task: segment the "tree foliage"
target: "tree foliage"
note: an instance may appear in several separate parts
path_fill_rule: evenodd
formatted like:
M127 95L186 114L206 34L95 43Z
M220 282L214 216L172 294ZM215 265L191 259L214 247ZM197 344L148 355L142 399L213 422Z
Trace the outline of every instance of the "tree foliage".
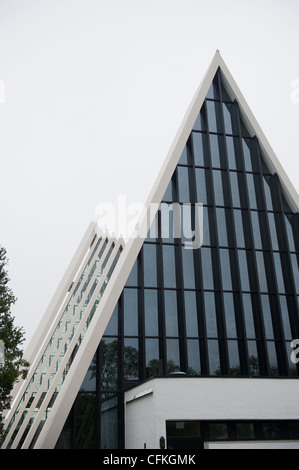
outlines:
M29 363L23 357L23 352L20 348L25 338L23 328L14 326L14 318L11 314L11 307L15 304L16 299L12 291L8 285L9 281L8 275L6 270L6 266L8 262L5 248L0 246L0 338L4 345L4 361L0 366L0 438L2 437L3 431L3 412L10 407L12 398L11 392L15 384L20 378L24 379L28 372Z

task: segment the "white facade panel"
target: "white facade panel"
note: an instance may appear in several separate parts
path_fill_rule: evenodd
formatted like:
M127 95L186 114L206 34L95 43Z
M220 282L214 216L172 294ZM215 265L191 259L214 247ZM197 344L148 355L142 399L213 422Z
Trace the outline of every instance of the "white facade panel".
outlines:
M166 420L173 420L260 420L299 419L299 385L298 380L288 379L257 379L227 378L157 378L126 392L125 404L126 410L126 449L144 448L144 444L149 448L159 448L159 440L161 436L166 437ZM152 393L135 399L131 398L152 387Z

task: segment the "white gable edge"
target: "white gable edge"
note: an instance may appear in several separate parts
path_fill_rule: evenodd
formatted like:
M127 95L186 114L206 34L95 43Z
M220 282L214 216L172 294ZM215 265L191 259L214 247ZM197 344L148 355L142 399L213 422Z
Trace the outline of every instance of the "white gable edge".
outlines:
M117 264L92 320L92 324L85 336L71 368L61 389L58 397L36 443L35 448L53 448L55 445L93 357L119 298L145 239L140 235L147 233L155 216L155 212L150 209L151 204L160 204L167 187L181 155L217 70L219 66L225 85L232 98L237 100L241 110L243 120L249 131L258 138L264 158L271 172L278 174L288 202L293 211L297 213L299 206L299 197L277 158L225 64L218 51L217 51L188 108L146 203L144 213L140 216L139 231L134 238L130 238Z

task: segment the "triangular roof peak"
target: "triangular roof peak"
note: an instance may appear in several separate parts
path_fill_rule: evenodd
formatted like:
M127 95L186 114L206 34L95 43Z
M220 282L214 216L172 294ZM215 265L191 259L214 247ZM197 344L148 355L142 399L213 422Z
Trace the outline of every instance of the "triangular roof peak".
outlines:
M277 174L281 182L285 198L293 212L299 212L299 196L283 168L251 110L239 88L224 61L218 49L217 50L187 110L163 165L161 170L148 199L148 203L160 203L174 170L178 162L196 119L204 102L217 71L219 69L222 81L229 96L232 101L236 100L239 106L241 116L246 127L251 136L256 136L259 142L263 158L269 169L272 174Z

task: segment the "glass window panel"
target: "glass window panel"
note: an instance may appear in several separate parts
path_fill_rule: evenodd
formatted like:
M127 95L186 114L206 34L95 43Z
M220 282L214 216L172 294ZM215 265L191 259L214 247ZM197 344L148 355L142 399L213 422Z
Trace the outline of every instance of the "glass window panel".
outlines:
M198 340L187 340L187 344L188 364L188 375L200 375L201 371L200 361L199 342Z
M268 215L269 225L271 241L272 241L272 246L273 250L278 250L279 248L277 235L275 222L275 218L274 213L269 212Z
M232 290L232 286L231 273L230 263L229 250L224 249L220 249L220 265L222 276L222 285L224 290Z
M264 186L264 190L266 201L266 205L268 210L271 211L273 210L273 204L272 200L271 191L268 181L264 175L263 180Z
M179 164L187 164L188 162L188 153L187 146L185 146L182 152L181 156L179 160Z
M177 296L176 291L168 290L164 290L165 313L166 336L178 336L178 327L177 304Z
M213 175L214 191L215 200L215 204L218 205L223 206L224 204L223 182L222 179L222 171L220 170L214 170L212 171Z
M227 136L226 138L227 152L228 160L228 164L229 168L234 170L237 169L236 160L235 150L234 143L234 138L232 137Z
M126 285L129 286L136 286L138 285L137 280L137 268L138 258L137 258L134 264L130 274L127 281Z
M241 207L240 193L239 189L238 180L238 174L235 172L229 172L230 176L231 190L233 207Z
M227 424L225 423L209 423L209 428L210 440L215 440L228 439L228 433Z
M243 300L243 304L244 314L245 323L247 338L255 338L255 332L254 321L252 305L251 299L251 295L249 294L243 294L242 296Z
M205 207L203 207L203 244L205 245L209 245L211 244L210 239L209 217L209 214L212 209Z
M168 185L164 195L162 199L164 201L173 201L173 180L171 179Z
M256 258L259 281L260 289L261 292L265 292L268 290L267 285L267 281L266 277L264 260L263 253L261 252L256 252Z
M271 341L267 341L268 358L269 362L269 370L270 376L278 376L278 367L276 351L275 347L275 343Z
M189 180L189 168L185 167L177 167L178 179L179 197L179 201L182 202L192 202L190 201Z
M219 351L218 340L208 340L208 349L209 361L210 375L219 375L220 371L220 364Z
M282 270L280 255L279 253L274 253L273 255L276 274L276 278L278 287L278 291L281 293L285 293L285 288Z
M243 137L242 141L242 145L244 158L244 162L246 171L251 171L253 170L252 166L251 157L250 151L246 140Z
M101 449L118 449L118 425L119 421L118 416L118 397L113 394L103 393L101 403ZM109 411L107 414L107 409Z
M125 288L123 293L124 311L124 335L138 335L138 289L133 289Z
M249 279L247 262L246 251L242 250L238 250L238 257L239 261L240 275L242 290L244 291L248 291L250 290L250 286Z
M224 303L226 327L227 337L230 338L236 338L237 336L236 323L235 318L235 314L234 303L233 294L229 293L224 293L223 295Z
M290 251L296 251L295 249L295 245L294 240L293 231L290 219L288 218L291 216L285 215L285 222L287 234L289 247Z
M195 288L195 284L194 263L194 255L193 250L186 249L182 249L183 272L183 276L184 286L186 288L191 288L191 289Z
M166 341L167 357L167 370L168 374L175 372L180 370L180 359L179 344L179 340L177 339L167 339Z
M241 423L236 423L236 427L237 437L238 440L245 440L254 439L255 437L254 428L254 424L249 422L239 422Z
M217 227L218 231L218 238L219 246L228 246L228 242L227 229L226 220L225 209L221 208L216 208Z
M294 254L291 254L291 261L293 273L294 281L295 283L296 293L299 294L299 271L298 260L298 256Z
M259 374L259 363L257 350L257 346L255 341L249 341L247 342L248 352L249 368L249 372L250 376L258 376Z
M223 103L223 113L224 119L225 133L228 134L233 134L232 123L232 119L230 111L230 105L226 103Z
M97 405L96 394L92 393L81 393L77 395L76 404L76 438L75 449L90 449L95 448L96 444L96 415Z
M297 421L289 421L288 424L289 438L292 439L299 439L299 422Z
M195 170L196 180L197 200L198 203L208 204L207 194L206 181L205 177L205 173L207 170L196 168Z
M257 209L257 203L255 190L254 179L254 175L252 174L248 174L247 172L246 176L248 189L249 202L251 210L252 209Z
M124 338L124 380L139 380L139 355L138 338Z
M217 132L217 126L216 109L216 105L217 103L213 101L206 101L207 111L208 121L209 131L212 132Z
M264 422L262 423L263 437L265 439L276 439L281 438L281 435L280 424L276 422L271 422L273 421L269 422Z
M290 324L288 309L287 301L285 296L279 296L280 301L281 313L284 331L284 335L286 340L292 340L292 336Z
M226 343L228 344L229 364L230 370L230 374L233 376L240 376L241 371L240 370L240 364L238 348L238 343L239 342L230 340Z
M214 288L213 275L212 260L211 255L211 249L207 248L201 248L202 269L203 283L205 289L212 289Z
M185 302L185 307L186 329L186 333L187 337L197 337L198 335L198 325L197 312L196 293L193 291L186 291L184 292Z
M193 147L194 157L194 161L195 165L200 166L204 166L205 164L204 151L204 146L206 138L206 134L198 133L193 131L192 135Z
M164 287L176 287L176 276L175 255L175 247L172 245L164 245L163 248L163 265L164 283Z
M221 166L220 159L220 154L218 142L218 136L214 134L211 134L210 137L210 144L211 158L212 166L218 168Z
M118 333L118 304L117 304L110 319L108 324L104 333L104 335L117 335Z
M144 308L145 336L158 336L158 292L153 289L144 289Z
M234 216L235 226L236 238L237 246L240 248L244 248L245 246L244 230L243 227L242 211L240 210L235 209L233 212Z
M80 392L81 391L89 392L96 391L96 369L97 371L96 364L96 359L94 356L91 363L80 388Z
M261 237L259 221L259 217L258 212L254 211L250 211L252 224L253 235L254 241L254 245L256 249L262 249L262 241Z
M145 287L157 287L157 268L156 249L156 245L152 244L148 244L144 243L143 247L144 265L144 283Z
M262 295L261 297L262 307L263 317L264 321L265 335L267 339L274 339L274 335L272 321L270 305L269 299L268 295Z
M159 340L157 339L146 339L145 342L145 355L146 373L148 377L151 377L160 375L160 371L159 350Z
M102 352L101 361L101 384L102 390L118 390L118 363L119 365L118 356L118 340L114 338L106 338L101 341L101 354Z
M207 337L217 337L217 327L216 310L214 293L212 292L204 292L204 299L205 311L206 325Z

